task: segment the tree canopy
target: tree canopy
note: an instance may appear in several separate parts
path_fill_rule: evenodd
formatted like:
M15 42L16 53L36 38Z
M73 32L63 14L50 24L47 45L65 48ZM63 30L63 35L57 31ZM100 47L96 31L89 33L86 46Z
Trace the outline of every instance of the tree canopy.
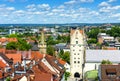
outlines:
M68 52L64 52L62 49L59 54L59 57L63 59L61 60L63 60L70 64L70 52L66 51Z
M94 28L89 31L91 32L87 32L88 37L91 38L97 38L98 33L100 32L99 28Z
M112 62L108 60L102 60L101 64L112 64Z
M13 50L11 49L16 50L18 49L22 51L27 50L29 50L31 47L31 45L27 43L24 39L20 39L19 37L18 42L10 42L6 45L6 49Z
M55 50L54 47L53 47L50 45L48 45L47 48L47 54L54 56L53 55L55 54Z
M110 31L109 29L106 33L110 35L111 36L116 37L120 37L120 27L112 27Z

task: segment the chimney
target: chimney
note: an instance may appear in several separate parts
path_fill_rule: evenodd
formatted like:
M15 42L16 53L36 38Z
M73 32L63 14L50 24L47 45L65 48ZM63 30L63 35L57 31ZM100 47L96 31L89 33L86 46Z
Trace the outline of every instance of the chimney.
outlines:
M28 55L29 53L28 58L29 60L31 57L31 50L30 48Z

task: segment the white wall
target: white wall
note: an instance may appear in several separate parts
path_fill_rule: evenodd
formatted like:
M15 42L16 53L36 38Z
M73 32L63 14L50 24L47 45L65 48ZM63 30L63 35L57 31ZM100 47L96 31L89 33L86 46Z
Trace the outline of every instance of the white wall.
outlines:
M86 63L85 62L84 73L91 70L95 70L95 66L98 71L99 65L102 63Z
M70 66L67 62L64 66L66 68L66 72L70 72Z
M27 81L27 77L25 76L23 77L18 81Z

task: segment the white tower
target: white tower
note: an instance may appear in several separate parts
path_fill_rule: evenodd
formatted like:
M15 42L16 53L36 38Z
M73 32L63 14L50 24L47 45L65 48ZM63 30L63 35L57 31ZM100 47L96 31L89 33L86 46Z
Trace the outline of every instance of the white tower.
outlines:
M77 78L75 77L82 79L83 71L84 57L84 39L83 30L75 29L71 29L70 36L70 41L71 39L70 44L70 60L71 74L71 78Z

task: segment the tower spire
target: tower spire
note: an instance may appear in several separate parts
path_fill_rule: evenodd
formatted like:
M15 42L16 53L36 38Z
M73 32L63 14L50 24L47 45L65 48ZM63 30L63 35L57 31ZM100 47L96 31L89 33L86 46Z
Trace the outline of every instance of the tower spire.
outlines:
M45 54L46 54L46 44L45 39L44 28L41 32L41 37L39 42L41 43L39 43L40 53Z
M41 45L45 45L46 44L45 39L44 30L42 30L41 35L40 43Z

